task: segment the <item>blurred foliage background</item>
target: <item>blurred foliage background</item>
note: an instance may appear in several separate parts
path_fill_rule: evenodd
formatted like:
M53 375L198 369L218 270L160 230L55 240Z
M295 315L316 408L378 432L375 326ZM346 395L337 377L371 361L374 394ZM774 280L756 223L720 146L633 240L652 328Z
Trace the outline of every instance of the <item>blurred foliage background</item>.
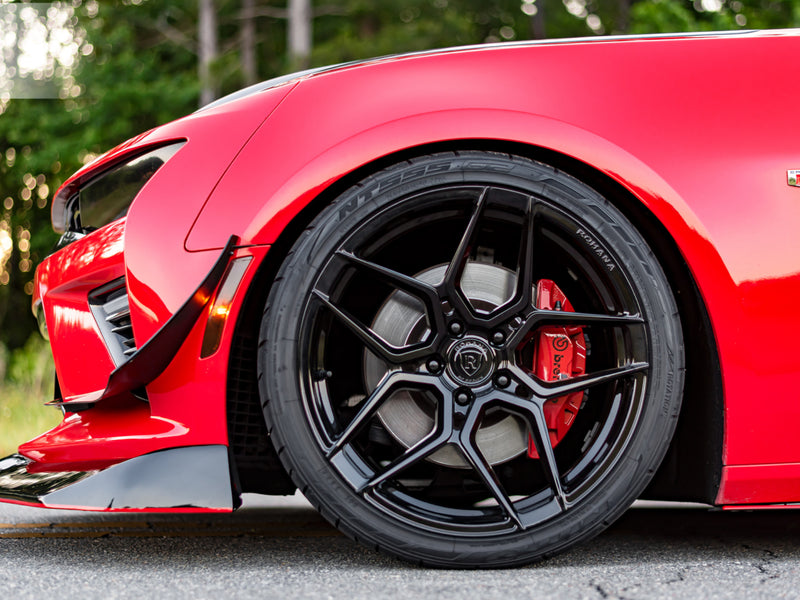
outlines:
M35 409L52 396L53 370L47 343L39 338L30 310L35 264L50 252L56 239L49 222L49 199L66 177L99 154L138 133L188 113L215 98L249 84L298 69L387 54L449 46L542 38L800 26L800 0L166 0L68 0L50 3L0 2L0 452L11 453L18 443L58 422L58 412Z

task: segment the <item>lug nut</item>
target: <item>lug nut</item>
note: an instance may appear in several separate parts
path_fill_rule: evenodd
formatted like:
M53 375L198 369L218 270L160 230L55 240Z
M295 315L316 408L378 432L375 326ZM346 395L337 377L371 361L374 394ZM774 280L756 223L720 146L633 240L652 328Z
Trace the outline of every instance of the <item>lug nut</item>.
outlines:
M450 322L449 329L450 333L454 335L460 335L464 329L461 323L457 321Z
M456 392L455 399L456 403L463 406L469 404L470 400L470 393L464 390L460 391Z
M505 341L505 334L501 331L495 331L492 335L491 340L493 344L498 346L503 344Z
M430 359L427 363L427 368L429 372L435 374L440 371L442 367L441 362L437 359Z
M509 386L511 382L509 376L503 373L497 375L495 382L497 386L501 388L505 388Z

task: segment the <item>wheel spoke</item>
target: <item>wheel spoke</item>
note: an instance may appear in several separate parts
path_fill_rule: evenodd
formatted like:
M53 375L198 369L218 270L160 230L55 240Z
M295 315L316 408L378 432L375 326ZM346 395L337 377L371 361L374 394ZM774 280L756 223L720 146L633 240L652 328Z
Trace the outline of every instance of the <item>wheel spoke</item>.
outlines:
M493 327L501 323L516 314L529 310L533 301L534 253L534 230L535 222L540 206L532 196L527 198L527 206L522 225L522 233L518 256L517 277L514 295L510 300L499 307L485 318L486 326Z
M386 399L390 397L396 390L408 388L433 387L440 388L437 384L438 379L429 375L407 373L400 371L395 371L386 374L369 396L364 401L360 409L337 439L332 447L327 453L328 458L341 450L343 446L350 442L353 437L360 429L377 411Z
M444 399L439 401L439 409L437 413L437 424L433 431L389 464L383 471L361 486L357 491L361 492L379 485L410 467L450 442L453 436L452 410L449 406L450 402Z
M470 255L479 223L484 211L489 190L488 186L482 189L472 214L455 253L448 266L439 289L443 291L443 295L447 297L452 305L465 317L473 313L470 303L461 290L460 283Z
M532 295L534 263L534 229L535 221L538 210L538 206L533 197L529 197L525 217L523 222L522 241L519 252L517 283L514 302L509 308L513 312L517 312L516 308L528 309L532 303Z
M534 425L533 436L535 445L539 454L540 459L544 456L545 473L563 510L568 508L569 504L562 486L559 472L555 457L554 451L550 441L549 432L544 414L540 406L534 405L535 409L531 413L534 422L529 425Z
M369 271L383 281L396 288L408 293L422 301L427 309L430 323L438 330L443 327L443 319L441 314L439 297L435 287L420 280L359 257L349 251L339 250L336 255L359 267Z
M529 388L533 391L534 396L544 400L563 396L582 391L595 386L635 374L649 369L649 363L643 362L637 362L625 366L599 371L594 373L563 380L550 382L544 382L527 373L515 365L508 369Z
M540 310L538 309L530 315L526 321L526 325L530 322L535 327L543 324L562 325L591 325L615 327L621 326L636 325L645 323L644 319L638 315L609 315L590 313L549 310Z
M566 510L570 505L563 488L553 448L551 443L545 416L542 406L536 401L523 399L503 391L498 397L499 401L511 408L513 412L525 420L530 428L538 454L543 463L545 475L560 505L562 510Z
M511 521L520 529L525 528L511 500L504 490L494 470L479 450L475 443L475 439L480 422L480 410L473 409L464 427L459 436L459 445L465 457L482 480L498 503L503 509Z
M548 399L558 397L585 390L589 388L625 377L641 372L649 368L649 363L644 362L640 362L617 368L610 369L587 375L572 378L572 379L548 383L539 383L539 389L533 391L537 396Z
M469 314L484 326L493 327L515 314L530 308L533 299L534 253L534 223L538 215L540 204L531 196L525 196L526 208L522 224L517 267L517 279L513 297L489 314L477 314L459 287L474 242L475 234L481 217L486 207L489 187L483 191L444 278L443 284L448 297L458 305L458 309L465 314Z
M527 315L522 326L517 329L508 343L513 346L518 346L528 333L540 326L548 325L559 326L587 326L610 327L622 327L645 324L645 320L640 315L610 315L578 312L535 309Z
M352 316L334 304L327 295L317 290L313 290L314 295L337 316L339 320L375 354L387 362L393 364L401 364L424 356L428 351L429 343L416 344L400 348L395 347L369 329L361 324Z
M473 239L485 206L489 188L484 188L481 192L471 217L459 243L457 250L447 268L444 278L444 284L449 288L448 291L453 290L457 288L462 276L473 245Z

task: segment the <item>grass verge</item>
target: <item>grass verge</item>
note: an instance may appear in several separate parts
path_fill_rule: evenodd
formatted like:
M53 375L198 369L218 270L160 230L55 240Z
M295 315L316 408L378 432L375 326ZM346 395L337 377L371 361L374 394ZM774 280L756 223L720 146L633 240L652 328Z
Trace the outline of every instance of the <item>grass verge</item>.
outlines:
M48 430L60 422L62 413L56 408L43 405L53 397L54 367L49 345L38 336L33 336L23 347L10 352L0 343L0 458L15 452L20 444Z
M15 453L20 444L48 430L58 424L61 419L61 412L57 408L44 406L44 402L53 396L31 397L31 390L17 384L0 384L0 458Z

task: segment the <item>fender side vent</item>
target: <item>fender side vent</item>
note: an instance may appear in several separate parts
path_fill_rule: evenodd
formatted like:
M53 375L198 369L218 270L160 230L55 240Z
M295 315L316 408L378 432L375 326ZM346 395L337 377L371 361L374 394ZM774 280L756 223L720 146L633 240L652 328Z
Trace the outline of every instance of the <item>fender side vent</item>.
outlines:
M136 349L130 315L128 296L124 277L113 281L89 293L89 305L112 359L117 367L126 362Z

